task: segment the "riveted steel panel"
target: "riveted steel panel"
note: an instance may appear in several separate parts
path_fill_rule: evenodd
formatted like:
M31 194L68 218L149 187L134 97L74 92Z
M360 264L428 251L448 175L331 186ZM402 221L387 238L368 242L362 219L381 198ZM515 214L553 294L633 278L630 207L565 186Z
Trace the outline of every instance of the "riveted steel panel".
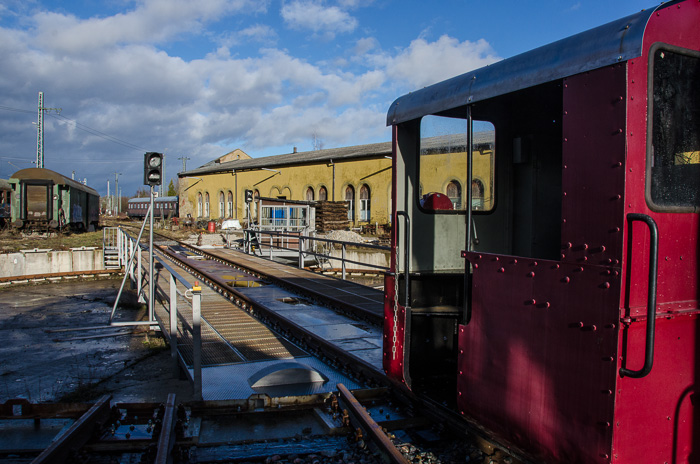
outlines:
M624 63L565 79L563 92L562 205L562 260L569 263L590 264L620 267L624 221L625 137L626 64Z
M618 323L616 303L619 297L619 274L599 267L513 257L468 253L468 259L473 264L472 314L470 323L459 327L459 348L458 407L461 413L470 416L507 441L528 450L537 458L547 462L607 462L602 456L611 454L612 430L606 425L613 421Z

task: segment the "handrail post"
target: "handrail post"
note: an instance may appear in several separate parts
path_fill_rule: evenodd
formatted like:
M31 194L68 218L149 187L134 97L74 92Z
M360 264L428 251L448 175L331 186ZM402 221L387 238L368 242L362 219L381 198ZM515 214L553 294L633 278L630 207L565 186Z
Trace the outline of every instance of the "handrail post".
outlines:
M171 357L173 361L173 378L179 378L178 351L177 318L177 283L173 275L170 273L170 286L169 321L169 326L171 353Z
M272 259L273 255L273 236L271 233L269 236L269 258Z
M138 276L137 293L139 302L143 302L142 299L142 293L143 289L142 284L142 255L140 247L138 243L136 243L137 250L138 264Z
M197 282L192 289L192 299L193 341L193 372L194 390L193 395L196 400L202 400L202 391L201 340L201 288Z
M298 243L299 257L299 261L298 265L299 269L303 269L304 268L303 249L304 248L303 244L303 240L300 233Z
M344 242L342 245L341 263L342 273L342 280L346 280L346 246Z

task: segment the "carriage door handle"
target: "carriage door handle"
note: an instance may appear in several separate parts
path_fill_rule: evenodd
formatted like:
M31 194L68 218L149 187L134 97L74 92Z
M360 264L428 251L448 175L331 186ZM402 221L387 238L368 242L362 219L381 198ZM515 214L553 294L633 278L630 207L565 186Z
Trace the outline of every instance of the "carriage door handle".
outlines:
M649 215L634 213L630 213L626 216L630 224L635 221L640 221L645 223L649 227L651 241L650 246L649 269L647 305L647 321L645 351L645 360L642 369L638 370L632 370L624 368L620 368L619 373L621 377L642 378L650 373L653 365L655 326L658 261L658 229L654 220Z

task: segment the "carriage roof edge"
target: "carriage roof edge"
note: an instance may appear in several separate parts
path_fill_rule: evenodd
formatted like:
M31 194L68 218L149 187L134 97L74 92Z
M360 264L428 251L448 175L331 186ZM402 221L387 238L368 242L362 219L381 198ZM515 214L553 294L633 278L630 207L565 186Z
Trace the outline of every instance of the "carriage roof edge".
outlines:
M393 102L387 113L387 126L413 120L423 116L449 110L479 101L617 63L641 56L643 38L649 18L659 8L664 8L678 2L667 2L657 7L653 7L580 33L429 86L402 96Z

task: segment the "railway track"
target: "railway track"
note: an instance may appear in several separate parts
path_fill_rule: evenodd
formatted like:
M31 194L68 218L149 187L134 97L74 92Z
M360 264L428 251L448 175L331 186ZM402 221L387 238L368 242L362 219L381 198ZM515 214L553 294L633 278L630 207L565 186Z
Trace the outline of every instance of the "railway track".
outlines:
M287 340L363 386L350 391L341 384L334 385L333 392L298 396L255 394L243 399L178 404L173 396L166 404L116 404L105 412L108 397L89 408L85 405L66 405L66 412L58 413L56 404L45 414L39 406L19 402L0 408L0 428L26 420L34 421L34 431L40 431L45 416L66 418L61 439L50 445L38 446L36 450L0 447L0 462L285 462L299 464L397 462L445 463L452 462L513 462L492 446L481 442L465 432L464 423L436 405L424 402L401 390L384 376L379 366L290 319L252 297L250 289L272 292L273 285L285 286L283 280L238 266L216 253L207 253L160 236L156 239L160 255L191 273L192 277L210 286L222 297L253 315ZM379 329L381 321L366 311L355 314L348 305L333 305L334 301L304 293L295 295L296 300L325 304L338 317L351 318L353 324ZM157 292L157 297L165 300L165 293ZM287 293L296 289L288 287L281 291ZM233 270L238 277L230 279ZM261 289L259 283L269 287Z

